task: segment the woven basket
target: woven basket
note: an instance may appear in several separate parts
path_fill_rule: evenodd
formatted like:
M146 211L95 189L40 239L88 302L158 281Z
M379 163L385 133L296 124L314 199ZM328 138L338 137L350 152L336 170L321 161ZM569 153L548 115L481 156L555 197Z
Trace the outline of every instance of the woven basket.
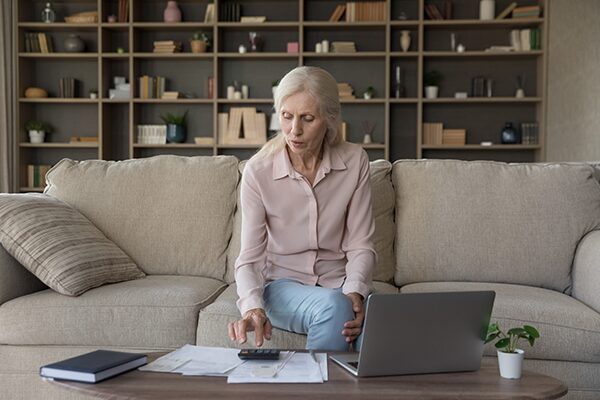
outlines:
M88 12L83 12L71 15L72 16L66 16L64 20L68 23L97 23L98 21L98 12L96 11L92 11Z

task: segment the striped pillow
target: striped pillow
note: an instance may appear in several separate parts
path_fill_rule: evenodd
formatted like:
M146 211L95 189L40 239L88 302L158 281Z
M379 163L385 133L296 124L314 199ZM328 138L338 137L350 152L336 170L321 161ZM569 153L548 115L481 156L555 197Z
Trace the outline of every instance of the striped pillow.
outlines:
M146 276L127 255L79 212L64 202L43 194L0 194L0 242L4 248L26 268L48 286L59 293L72 296L77 296L88 290L105 284L140 278Z

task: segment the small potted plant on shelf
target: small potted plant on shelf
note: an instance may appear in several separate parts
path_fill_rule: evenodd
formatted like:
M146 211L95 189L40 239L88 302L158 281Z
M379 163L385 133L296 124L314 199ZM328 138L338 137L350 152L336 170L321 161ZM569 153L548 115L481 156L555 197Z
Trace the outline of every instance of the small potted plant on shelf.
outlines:
M98 97L98 90L94 88L89 90L89 95L90 99L97 99Z
M505 333L501 330L497 322L489 325L485 343L496 340L495 346L498 350L497 351L500 373L503 378L512 379L517 379L521 378L522 364L524 357L524 351L516 346L521 339L528 341L531 347L537 339L541 336L534 326L524 325L523 327L510 329Z
M375 89L371 86L369 86L365 91L363 94L363 98L366 99L372 99L375 94Z
M35 120L31 120L26 123L25 128L28 132L30 141L32 143L38 144L44 142L46 133L51 133L53 128L49 125L40 121Z
M168 143L181 143L185 142L186 138L186 125L185 127L187 113L187 109L183 114L173 114L169 112L163 115L161 115L161 119L166 123L167 127L166 138Z
M441 73L436 70L432 70L425 73L424 78L425 91L425 95L427 99L433 99L438 98L439 86L443 78Z
M209 37L206 33L202 32L195 32L190 40L191 48L192 53L205 53L210 46L211 42Z

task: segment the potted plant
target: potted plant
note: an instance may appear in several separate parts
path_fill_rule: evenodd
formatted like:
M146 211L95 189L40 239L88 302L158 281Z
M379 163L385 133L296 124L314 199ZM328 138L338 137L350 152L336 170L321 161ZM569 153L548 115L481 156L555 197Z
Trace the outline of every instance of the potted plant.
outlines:
M210 46L211 42L209 37L206 33L202 32L195 32L192 37L190 41L191 47L191 51L194 53L205 53Z
M89 95L90 99L97 99L98 97L98 90L94 88L89 90Z
M30 142L38 144L44 142L46 133L51 133L53 128L49 125L40 121L35 120L31 120L26 123L25 128L28 131Z
M366 99L371 99L375 94L375 89L371 86L369 86L365 91L363 94L363 98Z
M432 70L426 72L424 76L425 94L427 99L433 99L438 98L439 86L443 78L441 73L436 70Z
M489 325L485 343L496 340L495 346L498 350L497 351L500 373L503 378L512 379L517 379L521 378L522 364L525 352L517 347L519 340L527 340L532 347L536 339L540 337L539 332L533 326L525 325L523 327L510 329L505 333L501 330L497 322Z
M515 97L520 98L524 98L525 96L524 85L525 87L525 78L526 80L525 74L521 75L517 75L515 79L516 81L516 90Z
M168 143L181 143L185 142L186 138L186 128L185 126L187 113L187 109L183 114L173 114L169 112L163 115L161 115L161 119L166 123L167 127L166 138Z

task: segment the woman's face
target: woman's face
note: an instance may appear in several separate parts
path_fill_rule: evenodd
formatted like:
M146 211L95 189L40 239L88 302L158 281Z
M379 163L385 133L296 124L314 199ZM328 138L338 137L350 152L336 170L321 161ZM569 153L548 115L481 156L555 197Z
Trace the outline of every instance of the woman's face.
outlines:
M314 154L318 155L327 130L326 122L319 112L316 100L311 96L303 91L290 96L283 100L279 116L281 129L284 135L289 150L298 155Z

